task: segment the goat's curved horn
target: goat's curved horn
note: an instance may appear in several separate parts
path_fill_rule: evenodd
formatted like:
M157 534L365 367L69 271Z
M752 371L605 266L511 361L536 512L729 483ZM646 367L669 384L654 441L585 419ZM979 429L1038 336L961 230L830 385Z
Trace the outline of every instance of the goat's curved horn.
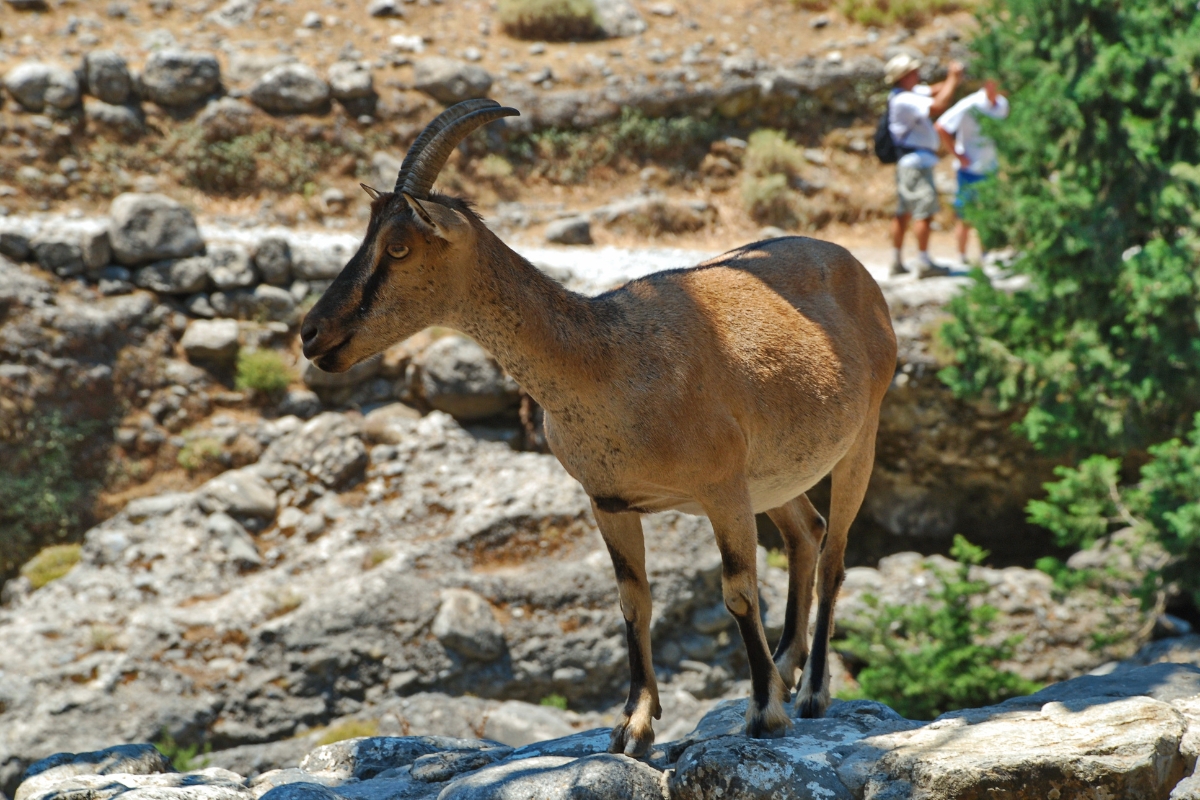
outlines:
M401 190L417 198L427 197L432 185L454 149L472 131L497 119L509 116L519 116L519 111L506 107L492 107L475 111L450 123L435 136L416 158Z
M446 109L425 127L409 148L399 171L394 191L401 191L413 164L424 149L437 134L451 123L469 114L483 109L499 107L499 103L491 99L482 98L463 101Z

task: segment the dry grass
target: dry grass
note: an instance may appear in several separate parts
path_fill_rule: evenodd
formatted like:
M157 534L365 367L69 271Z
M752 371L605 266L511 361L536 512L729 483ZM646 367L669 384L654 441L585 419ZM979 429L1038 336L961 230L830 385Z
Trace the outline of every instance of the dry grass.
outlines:
M600 38L603 34L593 0L499 0L497 14L504 31L510 35L520 39L552 41L583 41Z
M20 573L29 580L34 589L38 589L64 576L80 561L82 545L76 544L48 546L42 550L20 569Z
M802 148L792 142L780 130L756 130L749 138L745 156L742 195L745 210L757 223L789 228L821 229L834 218L826 204L807 197L793 187L804 184L802 174L806 163Z
M378 734L379 722L372 720L350 720L340 724L327 728L316 744L323 746L350 739L374 736Z

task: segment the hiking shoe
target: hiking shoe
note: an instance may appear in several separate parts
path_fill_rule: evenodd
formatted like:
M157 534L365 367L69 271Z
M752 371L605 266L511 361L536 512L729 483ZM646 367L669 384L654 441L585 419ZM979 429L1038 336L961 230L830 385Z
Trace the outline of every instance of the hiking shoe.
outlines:
M894 261L890 267L889 272L889 277L896 277L902 275L906 275L910 273L910 270L900 261Z
M935 262L931 262L927 264L923 263L919 265L917 276L919 280L934 277L942 277L951 275L951 269Z

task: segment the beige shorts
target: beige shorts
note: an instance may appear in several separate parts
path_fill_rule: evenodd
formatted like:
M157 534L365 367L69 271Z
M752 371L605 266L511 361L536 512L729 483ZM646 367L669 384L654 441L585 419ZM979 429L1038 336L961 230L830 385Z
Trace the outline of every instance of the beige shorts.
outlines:
M909 214L915 219L927 219L937 214L940 208L932 168L921 168L897 165L896 170L896 180L898 201L896 215L901 216Z

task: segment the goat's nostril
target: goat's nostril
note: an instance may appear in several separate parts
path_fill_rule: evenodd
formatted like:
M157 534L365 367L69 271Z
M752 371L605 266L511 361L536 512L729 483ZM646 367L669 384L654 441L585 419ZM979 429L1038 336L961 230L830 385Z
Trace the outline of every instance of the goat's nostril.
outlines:
M310 344L319 334L319 323L309 315L304 321L301 328L301 338L304 345Z

